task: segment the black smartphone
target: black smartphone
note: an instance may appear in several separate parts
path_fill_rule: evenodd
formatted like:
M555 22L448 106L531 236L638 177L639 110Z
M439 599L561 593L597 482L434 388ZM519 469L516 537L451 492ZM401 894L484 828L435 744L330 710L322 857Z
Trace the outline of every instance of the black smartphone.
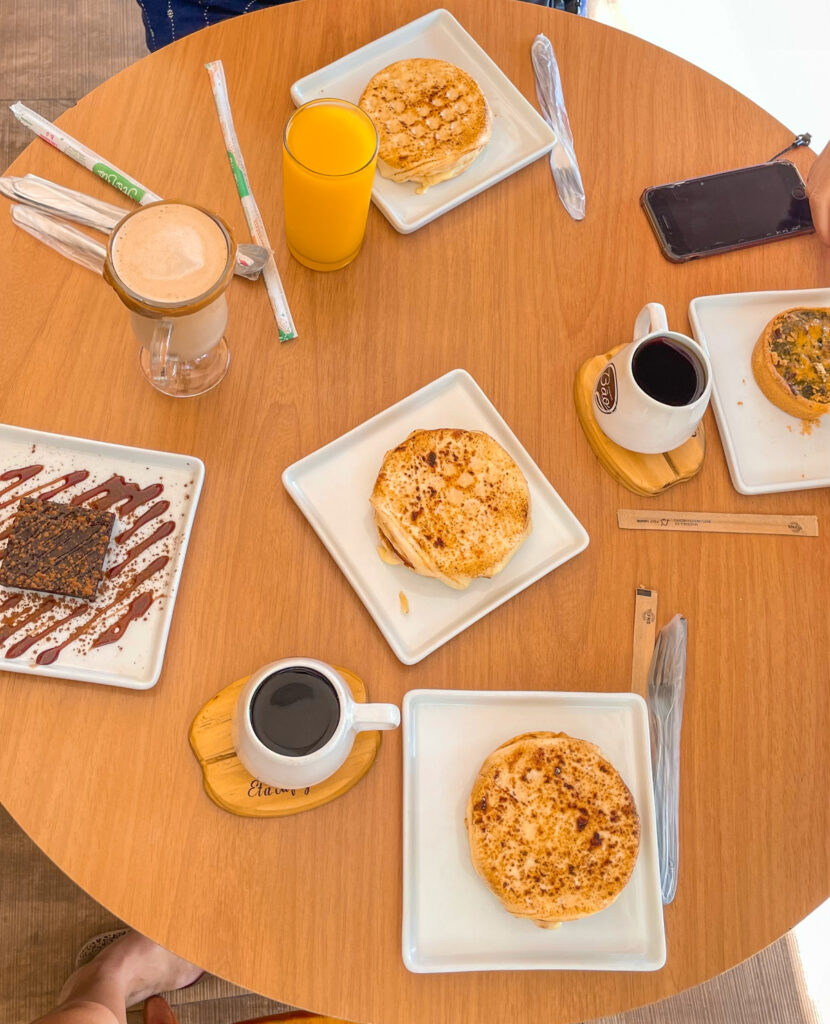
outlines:
M642 193L641 202L666 257L675 263L814 231L804 183L796 167L786 160L767 163L649 188Z

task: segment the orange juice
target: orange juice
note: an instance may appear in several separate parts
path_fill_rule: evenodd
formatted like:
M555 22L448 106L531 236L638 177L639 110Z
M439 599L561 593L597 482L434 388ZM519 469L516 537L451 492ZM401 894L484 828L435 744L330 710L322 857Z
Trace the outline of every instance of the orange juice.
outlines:
M303 105L290 117L284 133L283 163L284 212L287 241L292 255L304 265L317 270L334 270L346 266L359 252L364 235L377 156L378 138L373 122L362 110L350 103L335 99L321 99Z

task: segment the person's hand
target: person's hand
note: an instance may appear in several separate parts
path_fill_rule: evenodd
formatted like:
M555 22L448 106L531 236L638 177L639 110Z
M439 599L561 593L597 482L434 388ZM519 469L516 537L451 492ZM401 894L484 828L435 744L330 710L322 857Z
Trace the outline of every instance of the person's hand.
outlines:
M824 244L830 246L830 142L813 164L807 177L807 192L810 203L813 222L818 236Z

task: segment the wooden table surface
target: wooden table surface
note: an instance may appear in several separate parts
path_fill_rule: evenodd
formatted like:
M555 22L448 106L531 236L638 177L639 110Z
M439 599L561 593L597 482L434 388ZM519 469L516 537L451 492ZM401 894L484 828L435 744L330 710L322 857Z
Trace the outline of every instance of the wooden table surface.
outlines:
M548 32L557 52L588 198L587 220L572 222L557 199L546 160L539 161L411 236L399 236L373 208L363 253L347 271L319 276L290 260L283 237L279 151L293 80L431 9L426 0L308 0L212 27L143 60L99 87L60 120L67 129L163 195L183 197L214 208L246 237L203 63L223 58L247 167L273 242L301 339L280 347L263 285L236 280L230 291L231 373L215 392L193 401L171 401L143 382L125 310L101 280L55 255L0 217L0 327L4 423L198 455L208 467L159 685L146 693L8 674L0 676L0 799L39 846L91 895L144 933L217 974L273 997L348 1019L386 1024L582 1020L659 999L721 972L780 936L830 893L830 789L827 584L830 573L830 494L825 490L747 498L733 491L712 413L707 413L708 453L700 476L656 500L669 509L818 514L820 538L637 533L617 529L616 509L644 505L601 470L578 426L571 395L574 372L586 357L629 339L635 314L648 299L665 303L671 327L688 332L687 303L698 294L826 285L830 258L812 235L677 267L663 260L637 201L644 186L765 160L790 141L793 134L723 83L646 43L587 20L507 0L453 0L449 7L528 98L535 98L528 48L538 30ZM344 798L305 815L268 821L233 818L207 800L186 736L191 718L213 693L270 660L300 652L351 667L365 678L371 698L399 702L412 687L622 690L629 688L634 587L640 582L659 589L661 622L681 610L691 627L681 786L681 866L677 900L665 912L668 964L651 974L538 972L415 976L401 962L401 734L387 734L372 772ZM281 469L457 365L470 371L591 535L589 548L413 668L399 664L345 579L280 484ZM113 194L67 158L36 140L14 165L110 199ZM805 172L813 155L799 151L794 159Z

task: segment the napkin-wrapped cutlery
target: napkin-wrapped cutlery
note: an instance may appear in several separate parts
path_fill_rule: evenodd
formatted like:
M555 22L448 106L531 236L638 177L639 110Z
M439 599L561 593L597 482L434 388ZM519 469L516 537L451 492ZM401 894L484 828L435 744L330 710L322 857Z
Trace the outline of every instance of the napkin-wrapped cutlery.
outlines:
M560 199L572 218L579 221L585 217L585 193L574 149L573 138L565 105L558 65L549 39L543 34L538 34L532 45L531 54L536 84L537 95L544 119L554 131L556 137L550 157L551 169Z
M18 177L12 176L0 177L0 192L18 203L39 211L52 219L60 217L108 234L129 211L121 207L97 199L82 192L71 189L33 174ZM252 280L258 278L270 254L265 248L251 243L244 243L237 246L237 257L234 273ZM25 218L13 214L13 218L19 226L26 226ZM69 258L74 258L70 251L60 248L56 250ZM64 239L77 238L82 232L69 232ZM43 241L48 240L35 232L29 231Z
M11 206L11 217L15 224L65 257L100 275L103 271L106 249L102 244L66 222L45 212L38 207L16 204Z
M651 737L653 782L656 810L659 868L662 899L665 905L674 900L677 884L679 848L678 825L680 737L685 689L685 671L688 628L686 618L676 614L659 632L650 665L647 689Z

